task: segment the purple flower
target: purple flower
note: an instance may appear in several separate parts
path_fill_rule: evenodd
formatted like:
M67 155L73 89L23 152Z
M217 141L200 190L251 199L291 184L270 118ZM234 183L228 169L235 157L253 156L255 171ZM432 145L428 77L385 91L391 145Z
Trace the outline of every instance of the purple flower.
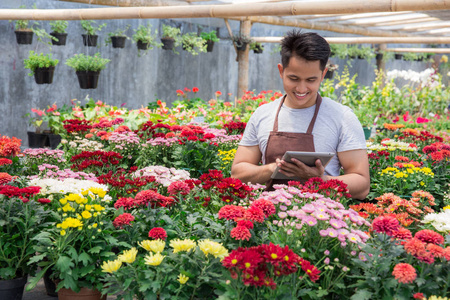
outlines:
M367 259L367 258L365 254L361 252L359 255L359 259L362 261L366 261Z
M330 259L329 257L325 258L324 263L324 264L328 265L330 263Z
M328 256L330 253L330 251L329 250L326 250L325 249L324 254Z

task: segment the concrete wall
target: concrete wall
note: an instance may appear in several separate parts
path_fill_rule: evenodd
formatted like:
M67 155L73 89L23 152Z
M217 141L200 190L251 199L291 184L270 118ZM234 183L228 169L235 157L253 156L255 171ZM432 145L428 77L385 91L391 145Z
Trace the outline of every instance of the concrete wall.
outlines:
M69 21L67 42L66 46L52 46L42 43L38 43L35 35L32 45L17 45L13 23L0 20L0 112L0 135L15 136L23 140L23 144L27 144L26 131L31 129L23 116L34 108L44 108L55 103L59 106L65 104L69 105L72 98L84 101L86 97L119 106L124 103L129 108L138 108L158 99L171 103L177 99L176 90L195 86L200 89L198 96L204 99L213 98L215 91L221 91L224 99L232 101L237 94L238 66L234 49L230 41L224 21L220 19L165 19L161 20L114 20L96 21L108 24L99 34L100 45L96 47L85 47L82 42L82 30L79 21ZM202 53L195 57L179 48L179 56L170 51L155 49L140 57L135 44L128 40L125 49L115 49L104 44L107 33L131 24L131 28L127 33L129 37L140 24L150 24L161 33L162 24L180 26L182 33L217 30L221 41L215 45L213 53ZM249 90L283 90L277 67L280 57L275 44L266 44L264 54L250 54ZM103 57L112 60L101 73L97 89L89 90L80 90L75 71L65 64L65 60L78 53L93 54L99 51ZM37 85L24 67L23 60L27 58L30 50L52 54L61 61L56 68L53 83L49 85ZM95 6L60 1L30 0L13 1L7 0L0 0L0 8L17 8L21 5L31 8L34 4L41 9L90 8ZM374 60L370 65L365 61L356 61L350 68L351 74L358 73L358 82L369 86L375 77L373 70L375 66ZM251 36L281 36L291 28L287 27L253 24ZM389 69L409 69L408 63L395 61L387 65ZM49 21L40 21L40 26L50 32ZM231 21L232 30L237 33L240 23ZM423 63L412 63L414 69L424 70ZM336 36L335 32L318 32L325 36ZM336 60L342 72L345 61Z

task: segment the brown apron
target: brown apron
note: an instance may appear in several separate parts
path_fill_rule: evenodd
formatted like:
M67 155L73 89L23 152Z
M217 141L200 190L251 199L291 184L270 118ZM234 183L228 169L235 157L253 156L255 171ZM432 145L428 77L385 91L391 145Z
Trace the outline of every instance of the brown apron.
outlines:
M283 97L277 110L273 128L269 135L265 155L265 164L269 164L275 162L277 158L281 159L286 151L298 151L315 152L314 142L312 133L322 100L321 96L318 93L316 104L315 111L306 133L284 132L278 131L278 118L280 110L284 102L286 95ZM272 190L272 184L286 184L291 180L285 179L270 179L266 184L268 190ZM291 179L295 181L295 178Z

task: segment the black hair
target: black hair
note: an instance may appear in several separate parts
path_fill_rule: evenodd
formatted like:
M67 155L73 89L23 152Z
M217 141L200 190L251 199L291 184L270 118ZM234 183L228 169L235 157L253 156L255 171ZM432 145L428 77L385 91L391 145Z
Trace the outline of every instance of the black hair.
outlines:
M310 32L303 33L299 30L293 30L288 32L281 42L281 61L283 68L286 68L289 64L291 57L296 56L304 59L308 61L320 61L320 69L324 71L330 55L330 47L327 41L322 37L316 33Z

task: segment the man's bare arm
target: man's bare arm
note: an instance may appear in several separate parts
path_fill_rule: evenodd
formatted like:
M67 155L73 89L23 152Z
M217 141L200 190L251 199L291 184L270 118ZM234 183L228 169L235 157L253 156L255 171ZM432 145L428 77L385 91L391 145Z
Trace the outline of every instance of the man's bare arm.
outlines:
M259 146L239 146L236 152L235 156L231 170L231 176L240 180L245 183L249 182L254 183L258 183L265 184L269 179L276 167L275 163L264 165L259 165L260 160L262 155L259 149Z

